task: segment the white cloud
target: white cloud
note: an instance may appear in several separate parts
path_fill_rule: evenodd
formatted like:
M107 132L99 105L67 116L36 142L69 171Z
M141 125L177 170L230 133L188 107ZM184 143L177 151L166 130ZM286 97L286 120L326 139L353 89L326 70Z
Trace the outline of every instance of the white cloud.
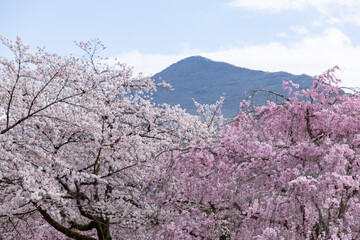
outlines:
M287 0L235 0L227 3L225 4L229 6L234 7L243 8L251 10L270 11L278 12L279 11L293 9L298 10L302 10L303 6L303 4L297 4L297 1Z
M306 27L304 26L292 26L291 25L290 30L297 34L302 35L307 35L308 33L308 31Z
M159 72L169 66L169 65L189 56L194 55L195 51L187 50L185 54L185 52L178 54L169 55L161 54L151 54L141 53L137 50L136 50L121 54L116 57L120 62L125 63L129 66L134 66L134 74L142 73L146 76L151 76ZM111 57L108 61L112 61Z
M357 0L234 0L225 4L231 7L236 7L248 9L253 10L269 10L278 12L284 10L303 10L306 8L314 8L321 12L325 13L330 8L328 7L337 6L351 8L360 6L360 2Z
M281 32L277 34L278 37L285 38L290 38L290 34L289 36L288 34L284 32Z
M146 76L151 76L159 72L170 65L172 63L174 63L184 58L195 55L199 55L203 52L199 49L192 49L188 43L184 42L182 45L181 52L178 54L172 54L168 55L164 54L154 54L142 53L138 50L135 50L128 52L123 53L116 57L120 62L125 63L129 66L133 66L134 74L142 73ZM114 60L110 57L109 61L111 62Z
M351 87L360 86L360 77L358 64L360 61L360 46L354 46L349 38L336 28L331 28L324 31L321 35L315 36L305 36L299 41L286 45L276 42L260 45L253 45L242 47L232 47L211 52L187 49L187 52L174 55L152 54L145 54L135 51L120 55L118 59L135 67L135 71L141 71L150 76L162 70L171 64L191 55L201 55L217 61L224 61L242 67L259 70L270 71L285 71L296 74L304 74L315 75L320 74L333 66L338 65L344 70L337 75L344 81L342 85Z
M345 22L360 25L360 0L234 0L229 2L224 5L235 8L241 8L249 10L262 11L274 12L274 13L282 11L291 10L302 11L308 9L314 9L321 15L328 17L329 23L339 22Z

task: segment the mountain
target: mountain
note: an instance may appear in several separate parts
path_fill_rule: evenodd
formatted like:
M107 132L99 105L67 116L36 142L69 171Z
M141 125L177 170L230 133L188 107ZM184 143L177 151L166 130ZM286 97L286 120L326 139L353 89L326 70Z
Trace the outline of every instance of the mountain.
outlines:
M151 78L156 80L160 79L173 85L174 91L166 89L159 89L153 96L155 102L160 103L167 103L172 105L180 104L181 107L186 109L190 114L197 114L193 99L202 104L213 104L224 95L225 99L222 109L223 116L227 118L235 116L238 112L239 104L245 97L245 92L250 93L250 92L261 88L274 91L281 94L288 95L282 88L282 82L291 80L295 83L299 84L301 89L310 87L312 83L312 77L305 75L295 75L284 72L267 72L238 67L224 62L218 62L199 56L191 56L171 65ZM265 104L267 98L264 94L260 94L255 97L254 103L259 104Z

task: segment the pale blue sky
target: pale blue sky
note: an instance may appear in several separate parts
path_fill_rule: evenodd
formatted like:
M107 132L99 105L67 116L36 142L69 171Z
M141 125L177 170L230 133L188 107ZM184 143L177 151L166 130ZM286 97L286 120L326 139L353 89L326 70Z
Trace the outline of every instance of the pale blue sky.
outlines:
M359 68L360 58L360 0L186 0L142 0L116 1L105 0L99 1L85 0L0 0L0 34L13 40L16 35L21 35L24 41L32 46L46 46L48 50L63 54L74 53L78 51L73 42L95 38L102 40L109 49L103 53L110 57L116 57L134 67L136 72L143 72L150 75L185 57L192 55L202 55L218 61L225 61L239 66L268 71L287 71L298 74L318 74L335 65L340 65L344 72L340 74L346 86L360 86Z

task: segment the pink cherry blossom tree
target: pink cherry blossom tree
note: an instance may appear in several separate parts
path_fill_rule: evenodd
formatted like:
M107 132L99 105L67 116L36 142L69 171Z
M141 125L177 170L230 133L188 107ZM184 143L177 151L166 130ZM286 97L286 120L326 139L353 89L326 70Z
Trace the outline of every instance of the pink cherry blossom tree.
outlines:
M155 233L159 239L360 239L360 196L359 192L360 180L360 96L342 94L337 85L339 81L334 74L336 67L313 79L313 86L308 90L296 91L297 85L290 82L284 82L284 88L290 92L295 90L290 97L283 96L284 101L281 105L270 102L265 106L257 108L255 112L247 112L248 102L241 103L242 109L231 123L223 125L219 131L219 137L214 139L194 139L188 152L178 151L171 160L164 160L165 171L157 179L164 184L159 185L158 204L172 215L164 219L164 225Z

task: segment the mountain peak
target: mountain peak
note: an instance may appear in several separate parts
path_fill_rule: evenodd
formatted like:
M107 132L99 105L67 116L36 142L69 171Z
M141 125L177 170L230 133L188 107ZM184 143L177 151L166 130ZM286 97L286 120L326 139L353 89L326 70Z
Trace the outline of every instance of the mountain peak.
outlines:
M192 56L181 60L171 65L162 71L151 77L156 80L160 78L173 86L174 91L170 91L165 89L160 89L154 95L154 101L158 103L167 103L171 105L179 104L191 114L196 114L196 108L192 99L202 104L214 104L220 97L225 95L225 99L222 110L225 117L231 117L237 115L239 104L245 97L245 92L250 92L262 88L270 90L286 95L288 94L282 88L282 81L287 81L291 80L295 83L298 83L303 89L312 85L311 77L306 75L294 75L284 72L275 72L275 73L252 70L235 66L224 62L217 62L201 56ZM266 100L264 95L256 104L264 104Z
M210 64L214 63L215 62L207 58L198 55L196 56L191 56L183 59L169 66L172 67L190 66L194 66L198 67L203 65Z
M197 74L205 71L216 72L219 74L223 72L229 72L239 70L244 70L244 68L237 67L228 63L222 62L217 62L210 59L202 56L197 55L195 56L191 56L183 59L171 65L167 68L162 71L160 75L166 75L166 73L170 72L173 74L179 72L187 74ZM153 77L157 78L159 73Z
M211 60L211 59L198 55L194 55L196 56L191 56L183 59L179 61L176 63L174 64L205 64L220 65L236 67L236 66L233 65L225 62Z
M181 62L202 62L200 61L209 62L213 62L213 60L207 58L199 55L193 55L195 56L191 56L183 59L178 62L178 63Z

